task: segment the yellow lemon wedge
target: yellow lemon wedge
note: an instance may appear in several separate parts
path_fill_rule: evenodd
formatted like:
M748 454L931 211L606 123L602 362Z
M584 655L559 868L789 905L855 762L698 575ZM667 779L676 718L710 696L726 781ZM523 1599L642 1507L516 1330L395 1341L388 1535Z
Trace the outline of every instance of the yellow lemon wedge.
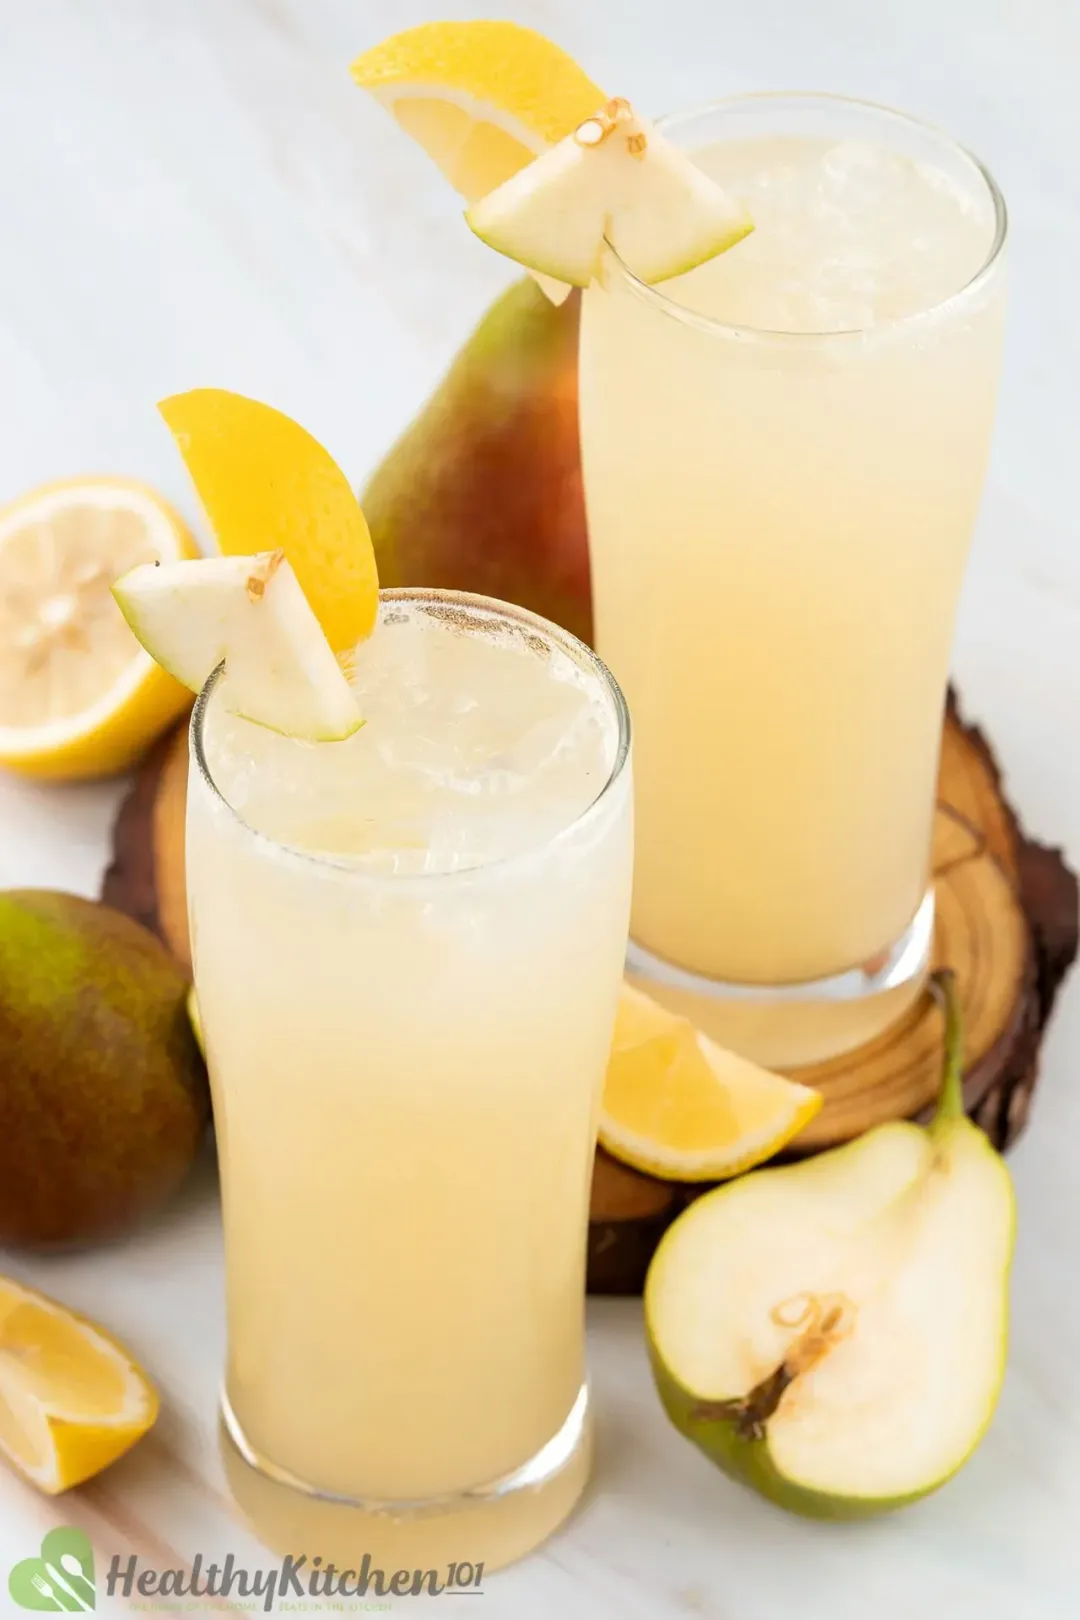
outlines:
M31 776L73 779L107 775L127 768L145 749L151 740L191 704L190 694L155 663L133 637L110 593L114 579L136 564L174 561L198 555L197 543L176 514L149 487L126 479L102 477L65 480L35 488L0 512L0 765Z
M534 31L509 21L478 20L466 22L432 22L398 33L360 56L352 65L352 77L393 115L400 127L421 145L456 190L470 202L485 196L548 147L562 139L606 102L606 95L564 51Z
M11 1279L0 1276L0 1452L40 1489L53 1495L91 1478L119 1457L149 1430L158 1415L159 1400L153 1386L121 1345L99 1327L46 1296Z
M158 406L178 445L222 552L230 556L282 551L334 652L344 652L371 634L378 611L378 578L374 551L366 521L347 478L328 453L303 427L268 405L225 390L203 388L165 398Z
M675 1015L632 986L623 985L603 1095L598 1139L611 1156L662 1179L709 1182L734 1176L767 1159L798 1134L823 1105L820 1093L784 1078L716 1045L684 1018Z

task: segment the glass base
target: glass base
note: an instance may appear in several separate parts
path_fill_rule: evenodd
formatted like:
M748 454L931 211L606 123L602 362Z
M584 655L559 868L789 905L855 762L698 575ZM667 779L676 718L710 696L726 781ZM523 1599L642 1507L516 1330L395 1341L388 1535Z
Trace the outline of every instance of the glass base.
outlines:
M557 1434L520 1468L486 1485L423 1501L377 1501L325 1491L279 1467L251 1446L224 1391L221 1398L221 1452L228 1484L239 1508L261 1541L282 1555L307 1555L309 1568L317 1557L341 1570L370 1570L369 1599L388 1594L396 1572L433 1572L446 1591L477 1589L477 1570L482 1566L481 1577L529 1553L557 1529L575 1506L588 1480L592 1456L593 1430L587 1385L583 1383L571 1412ZM395 1595L405 1595L410 1589L402 1580ZM381 1571L384 1578L382 1594L374 1576Z
M823 979L783 985L752 985L710 980L670 964L631 941L627 955L627 977L673 1011L687 1017L715 1041L768 1067L789 1070L830 1059L869 1042L899 1020L919 995L928 973L934 933L934 893L931 887L903 936L870 963Z

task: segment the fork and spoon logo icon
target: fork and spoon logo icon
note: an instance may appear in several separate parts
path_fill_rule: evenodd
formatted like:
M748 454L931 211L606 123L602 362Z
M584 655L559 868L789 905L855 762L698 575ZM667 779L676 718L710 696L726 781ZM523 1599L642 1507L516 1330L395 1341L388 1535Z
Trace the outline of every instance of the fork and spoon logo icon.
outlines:
M92 1611L96 1605L93 1550L86 1534L75 1527L58 1527L44 1536L39 1556L23 1560L11 1571L8 1584L10 1596L24 1610L62 1612Z

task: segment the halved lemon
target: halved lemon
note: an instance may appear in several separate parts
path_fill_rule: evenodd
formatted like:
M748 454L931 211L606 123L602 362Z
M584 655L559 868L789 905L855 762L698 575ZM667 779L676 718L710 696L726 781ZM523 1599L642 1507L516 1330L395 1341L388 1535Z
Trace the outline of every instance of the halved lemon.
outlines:
M356 83L370 92L429 154L452 185L470 202L487 194L595 112L608 97L565 52L533 30L508 21L478 20L466 22L431 22L395 35L358 57L351 70Z
M111 585L119 575L140 562L173 561L197 555L199 547L176 513L148 487L130 480L103 477L66 480L35 488L0 513L0 764L28 775L72 779L111 774L127 767L144 751L149 742L190 704L190 694L156 665L134 639L112 597Z
M119 1343L94 1323L25 1285L0 1276L0 1452L40 1489L54 1495L92 1477L129 1449L151 1428L158 1414L159 1398L148 1378Z
M621 994L611 1055L605 1081L599 1132L600 1142L612 1156L665 1180L710 1181L734 1176L767 1159L798 1134L823 1105L820 1093L764 1069L712 1042L684 1018L673 1014L636 988L624 984Z
M225 390L204 388L166 398L158 406L177 443L222 551L231 556L283 551L329 643L336 652L346 651L368 636L375 625L378 608L378 581L375 555L366 521L349 481L325 449L301 425L266 404Z

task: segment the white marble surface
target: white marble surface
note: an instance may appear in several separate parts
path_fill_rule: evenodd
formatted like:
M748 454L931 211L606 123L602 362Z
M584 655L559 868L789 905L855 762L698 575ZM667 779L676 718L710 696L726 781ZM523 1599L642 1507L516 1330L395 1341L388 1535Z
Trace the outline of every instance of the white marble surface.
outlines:
M424 394L506 273L461 227L456 200L348 80L347 63L367 43L435 12L466 15L473 7L418 0L0 0L0 501L44 477L110 469L149 478L194 516L180 465L152 406L166 392L221 383L272 400L311 427L356 478L366 472ZM1014 224L1013 299L1000 429L961 622L956 668L970 709L990 725L1032 829L1080 857L1080 548L1076 512L1080 251L1080 13L1070 0L768 0L728 7L711 0L505 0L502 10L559 38L607 85L658 111L741 88L819 87L892 101L947 126L991 163L1008 195ZM841 1620L1072 1620L1080 1607L1080 1300L1075 1280L1080 1082L1080 980L1067 991L1050 1036L1035 1123L1013 1159L1021 1211L1010 1370L995 1426L968 1470L940 1496L889 1521L854 1528L789 1521L724 1481L667 1426L650 1389L635 1302L593 1303L589 1332L602 1439L596 1485L585 1511L542 1553L488 1584L484 1612L501 1620L592 1617ZM160 1429L135 1455L77 1496L52 1505L0 1472L0 1611L7 1613L6 1573L55 1521L85 1523L103 1556L132 1547L259 1557L229 1516L216 1465L211 1418L222 1345L219 1228L210 1165L156 1228L107 1253L44 1263L0 1262L110 1322L157 1372L167 1403ZM0 883L97 888L118 786L44 792L0 778Z

